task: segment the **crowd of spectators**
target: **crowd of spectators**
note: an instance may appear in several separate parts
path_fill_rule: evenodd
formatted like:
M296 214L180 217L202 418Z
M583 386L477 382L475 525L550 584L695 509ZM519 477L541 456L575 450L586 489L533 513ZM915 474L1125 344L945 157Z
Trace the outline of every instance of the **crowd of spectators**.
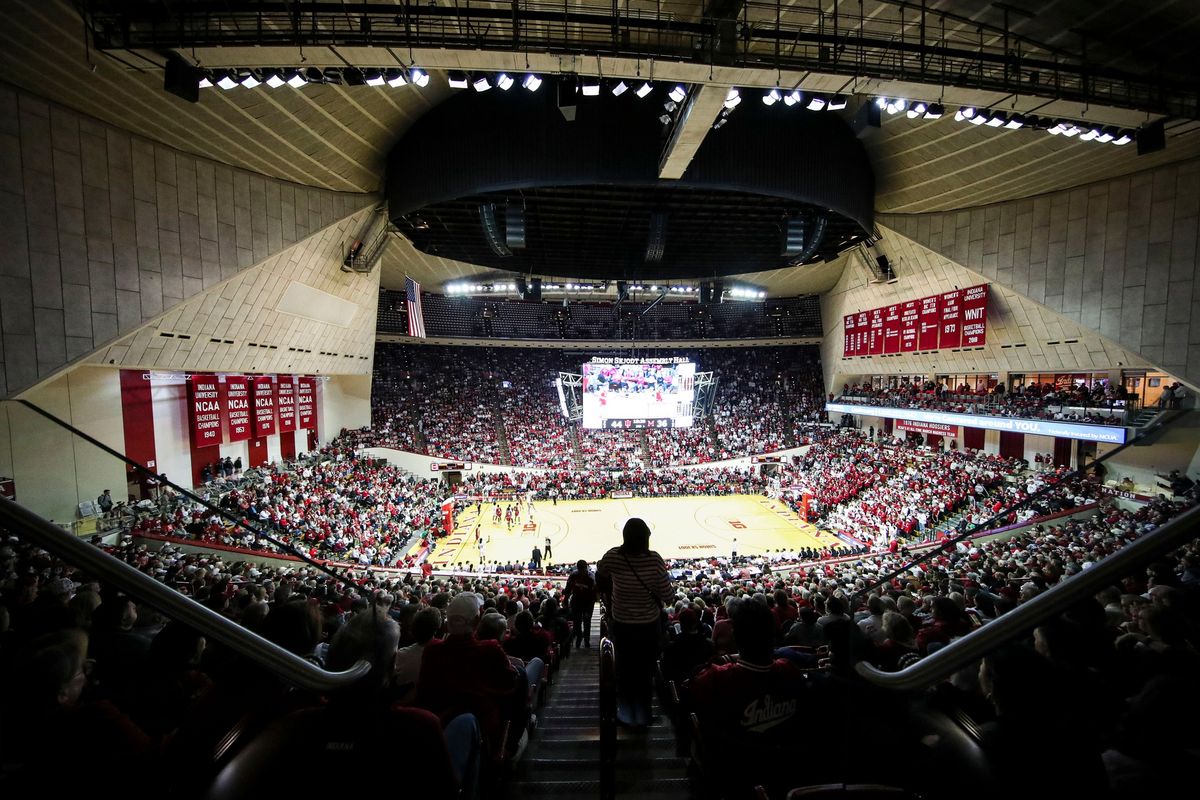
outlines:
M868 384L844 385L838 401L844 403L1022 418L1034 418L1105 424L1124 424L1123 413L1132 401L1124 386L1114 381L1097 381L1090 386L1084 382L1061 386L1034 383L1014 385L1009 391L1001 382L990 389L973 389L965 384L955 387L931 381L915 382L904 379L886 387L876 388Z
M774 451L804 443L824 416L820 369L815 347L727 348L673 353L692 358L700 371L711 371L718 382L711 417L698 419L691 428L609 431L584 429L563 419L555 379L560 371L578 372L583 355L561 350L428 347L409 345L381 345L377 348L373 388L373 428L355 433L356 446L382 446L471 461L553 469L629 469L694 464ZM508 445L505 455L500 438Z

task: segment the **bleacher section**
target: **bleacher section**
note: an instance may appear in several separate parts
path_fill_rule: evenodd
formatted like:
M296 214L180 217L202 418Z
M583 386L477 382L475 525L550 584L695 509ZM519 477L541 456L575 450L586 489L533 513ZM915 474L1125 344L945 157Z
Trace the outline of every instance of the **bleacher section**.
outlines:
M819 337L822 333L819 299L815 297L778 298L762 302L731 301L703 306L694 302L662 302L647 311L650 302L625 302L618 308L614 303L598 301L571 301L566 307L558 300L528 301L507 298L457 297L423 293L422 303L427 334L431 337L463 338L615 340L636 338L640 341L665 341L690 338L725 339ZM380 290L378 310L378 333L407 334L404 292Z

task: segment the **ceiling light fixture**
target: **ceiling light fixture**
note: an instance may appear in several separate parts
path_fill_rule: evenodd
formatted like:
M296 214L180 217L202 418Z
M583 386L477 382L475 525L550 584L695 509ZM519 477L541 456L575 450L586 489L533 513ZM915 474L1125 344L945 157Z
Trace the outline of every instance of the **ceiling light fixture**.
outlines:
M230 90L239 86L238 81L229 73L223 71L217 74L219 76L215 82L217 86L226 91Z
M472 85L475 91L480 93L488 91L491 87L491 84L486 75L480 75L474 80Z
M524 88L531 92L536 92L542 84L543 80L538 75L530 73L531 74L526 75L522 82Z
M1012 114L1005 123L1004 127L1009 130L1014 130L1022 128L1026 123L1025 117L1019 114Z
M452 71L448 75L448 85L454 89L466 89L469 85L469 78L465 72Z
M905 115L910 119L914 119L924 114L928 107L922 102L918 102L910 106Z
M241 85L246 88L254 88L258 86L262 83L253 71L245 76L240 82Z
M635 93L640 98L644 98L651 93L653 87L651 82L647 81L638 88Z
M425 88L430 83L430 77L427 71L417 67L412 67L410 70L410 82L419 87Z
M770 106L774 104L782 99L782 95L779 88L775 87L763 94L762 101L765 105Z
M620 96L626 92L629 88L627 84L621 79L617 84L612 87L612 94L615 96Z
M582 81L581 93L583 96L594 97L599 95L600 91L600 79L593 77L585 77Z
M848 101L846 96L842 95L835 95L830 100L825 110L842 110L846 108Z
M1129 131L1122 131L1118 137L1113 140L1112 144L1122 146L1127 144L1133 141L1133 132Z
M281 71L277 69L272 69L267 74L268 76L265 82L268 87L274 89L286 85L286 82L282 76Z
M670 123L672 118L669 114L663 113L658 119L662 124L666 125Z
M783 97L783 101L786 106L790 107L795 105L800 102L803 96L801 92L797 89L794 89Z
M386 82L389 87L396 88L406 85L407 83L403 70L397 69L389 69L386 74Z
M669 97L676 102L682 102L686 96L686 90L682 84L677 84L669 93Z
M364 73L366 86L379 87L385 85L385 79L381 70L369 70Z
M806 107L810 111L819 111L825 109L826 102L824 98L815 94L810 100Z
M198 84L198 88L210 88L214 86L214 85L209 74L205 73L200 77Z
M976 115L976 109L972 107L967 107L965 106L956 111L954 119L959 122L972 120Z
M942 103L933 103L928 106L924 114L924 119L937 119L943 117L945 109Z
M507 91L515 84L515 80L506 73L500 73L496 78L496 86L503 91Z
M727 93L723 104L726 109L733 109L741 102L740 93L736 87L731 87Z

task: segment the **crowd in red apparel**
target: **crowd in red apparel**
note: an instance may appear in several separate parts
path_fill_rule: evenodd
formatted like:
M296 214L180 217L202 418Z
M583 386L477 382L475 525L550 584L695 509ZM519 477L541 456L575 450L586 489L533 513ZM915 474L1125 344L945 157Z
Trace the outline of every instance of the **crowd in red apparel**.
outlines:
M599 499L609 497L614 492L627 491L636 496L653 497L700 495L759 494L767 488L768 481L748 468L714 468L683 470L656 470L634 469L622 472L578 471L547 473L478 474L465 479L460 489L470 497L492 497L510 494L523 495L531 491L538 500Z
M333 447L287 465L264 468L255 476L212 498L224 510L258 527L275 539L314 558L374 566L412 565L412 559L405 554L418 539L431 539L440 525L440 502L446 491L438 481L419 478L393 466L354 457L351 450ZM182 503L175 507L131 520L130 533L182 537L198 541L259 550L278 550L266 536L252 534L195 505Z
M682 464L707 463L725 458L726 451L717 446L713 430L707 419L694 420L693 427L667 430L652 429L646 431L645 440L649 466L653 468L663 468Z
M836 402L1009 417L1052 419L1062 421L1109 424L1123 424L1123 413L1130 401L1123 385L1097 381L1092 388L1084 384L1060 387L1049 384L1017 385L1007 392L1001 383L991 390L973 390L964 384L954 389L928 381L923 384L903 381L898 384L884 388L873 388L867 384L851 386L846 384Z
M923 534L951 514L969 505L991 502L990 494L1008 478L1015 477L1024 471L1024 462L991 455L908 447L891 449L884 446L876 448L875 453L883 456L877 463L875 479L868 482L860 492L825 515L822 523L833 531L879 548L891 542Z
M572 469L576 467L574 433L557 409L546 410L546 395L556 398L557 392L553 384L557 374L551 370L551 363L533 365L529 372L509 382L510 386L500 390L502 418L509 452L509 463L518 467L533 467L557 469Z

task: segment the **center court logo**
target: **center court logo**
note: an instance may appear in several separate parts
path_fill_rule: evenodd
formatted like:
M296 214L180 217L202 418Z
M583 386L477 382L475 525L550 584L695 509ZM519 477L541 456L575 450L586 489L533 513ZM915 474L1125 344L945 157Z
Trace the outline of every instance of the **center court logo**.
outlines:
M744 729L755 732L764 732L787 721L794 716L797 708L797 700L793 699L785 701L773 702L770 695L766 695L751 702L745 709L742 716L741 724Z

